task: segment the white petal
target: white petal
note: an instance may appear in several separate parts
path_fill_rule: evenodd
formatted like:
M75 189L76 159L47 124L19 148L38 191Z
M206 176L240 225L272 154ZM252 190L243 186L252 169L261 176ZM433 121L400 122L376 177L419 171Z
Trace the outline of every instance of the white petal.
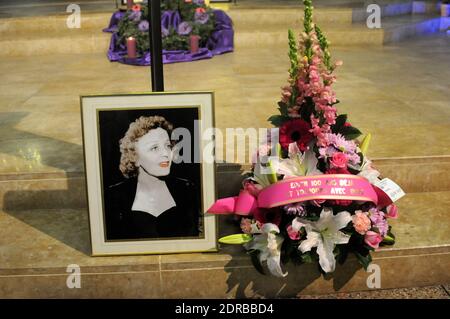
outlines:
M307 239L301 242L301 243L298 248L302 253L309 251L314 247L317 247L321 241L322 239L321 235L319 233L312 231L307 233Z
M267 264L268 268L271 273L272 274L277 277L285 277L289 274L287 272L285 273L282 271L280 263L280 255L276 255L278 256L272 256L267 259Z
M335 265L336 263L335 258L333 252L335 245L331 241L325 240L321 242L320 242L317 249L317 252L319 256L319 263L322 269L327 273L333 272L335 269Z
M279 233L280 231L278 226L272 223L266 223L261 227L262 232L266 234L270 232L274 232Z
M277 173L281 175L285 175L285 177L293 176L297 176L297 170L295 164L295 162L289 159L282 159L278 164L276 170Z
M318 161L314 152L310 150L307 150L304 154L303 164L306 170L306 175L317 175L324 174L316 168Z
M248 250L254 249L257 250L263 250L267 249L267 235L265 234L261 234L259 235L254 235L252 240L251 241L244 244L243 246Z
M335 230L339 230L347 226L350 221L352 220L351 215L349 212L345 211L341 212L338 213L338 214L334 216L334 228Z
M331 236L327 237L327 240L329 240L335 243L336 244L347 244L349 241L350 237L351 236L343 233L343 232L337 231L339 232L332 233Z
M311 225L309 224L312 222L296 217L292 222L292 228L293 230L298 232L302 227L306 227Z
M288 155L290 159L292 159L300 153L300 151L296 142L292 143L290 143L288 147Z
M316 227L320 230L322 230L326 228L329 228L332 223L333 225L333 214L332 209L328 208L323 208L322 212L321 212L319 220L316 223Z

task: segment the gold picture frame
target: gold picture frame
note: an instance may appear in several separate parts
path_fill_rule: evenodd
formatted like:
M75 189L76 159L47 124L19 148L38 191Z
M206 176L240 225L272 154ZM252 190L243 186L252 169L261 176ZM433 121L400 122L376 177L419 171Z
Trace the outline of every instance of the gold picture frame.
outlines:
M182 253L195 252L217 252L217 224L216 217L205 212L216 200L215 164L213 160L204 160L204 149L214 149L214 92L156 92L152 93L115 94L81 96L80 100L90 232L92 252L92 256ZM161 175L145 169L144 160L150 151L147 147L142 154L137 151L137 144L142 137L153 131L155 127L177 147L184 141L184 146L193 145L187 154L188 160L175 163L173 157L174 151L170 151L170 165L166 173ZM179 132L185 132L180 142L175 143L173 137L177 127ZM136 209L138 198L149 204L148 209ZM156 186L146 187L143 179L155 180ZM123 167L133 167L133 176ZM132 155L126 154L124 149L135 150ZM173 128L167 129L166 122L173 124ZM159 126L154 123L155 119L164 124ZM193 140L189 145L186 135ZM125 145L125 141L134 145ZM170 198L164 201L160 198Z

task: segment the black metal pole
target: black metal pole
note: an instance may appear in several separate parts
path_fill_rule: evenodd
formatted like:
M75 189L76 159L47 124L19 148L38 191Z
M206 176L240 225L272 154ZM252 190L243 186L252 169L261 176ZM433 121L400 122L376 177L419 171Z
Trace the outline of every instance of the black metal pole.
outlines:
M161 24L161 15L160 0L148 0L148 6L149 12L148 16L149 28L150 52L151 56L151 72L152 92L160 92L164 91L164 77L163 73L162 52Z

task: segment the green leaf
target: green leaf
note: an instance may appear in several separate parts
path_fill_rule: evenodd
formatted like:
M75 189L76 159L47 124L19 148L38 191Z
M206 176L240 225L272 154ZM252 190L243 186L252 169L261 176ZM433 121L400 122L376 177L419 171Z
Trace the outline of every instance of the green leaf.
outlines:
M251 258L252 263L256 270L260 273L264 275L266 275L259 259L259 257L260 251L256 250L251 250L248 252Z
M339 245L335 247L338 249L338 253L336 259L339 264L344 264L348 256L348 249L347 245Z
M301 106L300 111L301 118L307 122L310 123L310 117L314 110L314 103L310 97L308 97L307 99L306 97L306 102Z
M352 140L357 138L358 137L363 133L356 128L352 126L345 126L341 128L339 132L340 133L348 140Z
M301 254L301 258L302 262L306 263L310 263L314 262L314 259L312 257L310 252L306 252L306 253Z
M248 242L252 240L253 236L248 234L235 234L231 235L225 236L219 239L219 242L225 244L243 244Z
M367 255L363 255L355 251L356 252L354 252L357 258L360 263L364 268L366 271L371 261L372 263L372 258L369 252L368 251Z
M343 127L347 120L347 114L341 114L336 118L336 122L331 128L333 133L335 133L335 134L341 131L342 126Z
M268 120L270 123L276 127L280 127L285 121L289 120L289 117L281 115L272 115Z
M281 102L278 102L280 114L287 117L288 115L288 107L286 103L279 101Z

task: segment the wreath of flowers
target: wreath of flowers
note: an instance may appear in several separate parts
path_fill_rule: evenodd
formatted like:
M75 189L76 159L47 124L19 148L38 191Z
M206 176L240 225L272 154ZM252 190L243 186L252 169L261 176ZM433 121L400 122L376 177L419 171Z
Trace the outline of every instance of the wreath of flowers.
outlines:
M259 147L252 171L244 181L241 194L258 198L264 190L290 178L328 176L325 174L346 174L341 176L357 175L372 190L380 181L380 174L365 155L370 138L370 133L361 142L357 139L362 133L349 123L345 114L338 115L336 94L331 87L336 78L332 71L343 62L332 63L327 40L319 27L312 22L312 0L304 0L304 29L298 42L292 30L289 30L289 84L282 88L282 98L278 104L280 114L270 117L269 121L279 129L279 142L275 147L269 142ZM232 244L243 244L258 271L265 274L263 265L265 261L271 274L281 277L288 275L282 269L281 264L291 261L297 264L318 262L321 270L326 273L334 272L337 261L343 263L349 254L353 252L366 270L371 261L371 252L380 246L394 244L395 238L389 225L389 218L397 218L397 208L392 201L375 203L370 201L350 200L343 199L320 199L299 201L270 208L259 207L248 214L240 214L236 208L233 212L241 216L239 225L243 233L222 237L218 242ZM208 212L222 214L214 209L225 207L219 201ZM261 158L277 158L264 164Z
M164 50L172 51L175 50L189 50L189 39L191 35L199 36L199 47L205 47L209 37L214 30L215 20L213 10L207 6L203 0L166 0L161 3L161 10L176 11L179 13L181 21L176 28L171 26L167 29L163 27L161 31L162 37L162 45ZM129 9L118 24L119 44L125 44L127 38L132 37L136 38L136 49L139 54L149 51L149 40L148 5L143 5L135 4L130 11Z

